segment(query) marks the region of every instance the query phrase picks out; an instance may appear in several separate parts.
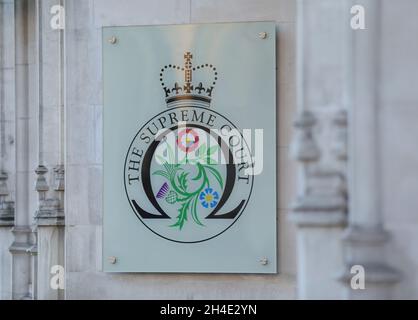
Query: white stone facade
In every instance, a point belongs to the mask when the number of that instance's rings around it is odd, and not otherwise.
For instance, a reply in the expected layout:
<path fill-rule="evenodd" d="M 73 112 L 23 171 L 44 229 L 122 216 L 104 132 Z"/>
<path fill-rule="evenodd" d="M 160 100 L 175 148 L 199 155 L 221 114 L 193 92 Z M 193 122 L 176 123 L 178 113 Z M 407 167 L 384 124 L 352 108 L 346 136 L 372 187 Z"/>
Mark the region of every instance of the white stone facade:
<path fill-rule="evenodd" d="M 357 298 L 418 298 L 418 257 L 415 246 L 418 242 L 417 191 L 418 154 L 413 139 L 418 119 L 418 95 L 414 87 L 418 80 L 418 43 L 410 37 L 418 31 L 414 14 L 418 9 L 418 2 L 409 0 L 289 0 L 0 0 L 0 257 L 0 299 L 283 299 L 306 298 L 336 299 Z M 279 270 L 278 275 L 124 274 L 102 273 L 102 108 L 101 28 L 105 26 L 205 23 L 274 20 L 277 24 L 278 206 L 277 210 Z M 350 9 L 353 4 L 363 4 L 366 9 L 366 30 L 353 31 L 350 27 Z M 353 264 L 364 265 L 366 272 L 366 290 L 352 290 L 350 269 Z M 55 265 L 63 265 L 65 272 L 65 290 L 51 289 L 51 269 Z M 65 29 L 51 29 L 51 7 L 61 4 L 65 10 Z"/>

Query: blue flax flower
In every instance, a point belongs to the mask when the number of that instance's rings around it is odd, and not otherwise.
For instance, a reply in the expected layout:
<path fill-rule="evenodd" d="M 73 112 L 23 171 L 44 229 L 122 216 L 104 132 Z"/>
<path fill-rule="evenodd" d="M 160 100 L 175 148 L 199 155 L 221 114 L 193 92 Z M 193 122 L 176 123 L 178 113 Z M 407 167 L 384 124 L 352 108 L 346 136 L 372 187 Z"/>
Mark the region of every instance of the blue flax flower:
<path fill-rule="evenodd" d="M 203 207 L 208 208 L 214 208 L 217 204 L 219 199 L 219 195 L 218 192 L 215 191 L 211 188 L 209 187 L 200 193 L 199 198 Z"/>

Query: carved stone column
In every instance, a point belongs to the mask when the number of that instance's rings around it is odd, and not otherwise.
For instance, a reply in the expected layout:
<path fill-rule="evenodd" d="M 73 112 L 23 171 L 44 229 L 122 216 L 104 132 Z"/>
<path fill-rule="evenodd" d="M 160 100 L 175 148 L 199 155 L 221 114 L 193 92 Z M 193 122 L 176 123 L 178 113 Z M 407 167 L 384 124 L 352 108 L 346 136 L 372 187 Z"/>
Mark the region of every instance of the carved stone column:
<path fill-rule="evenodd" d="M 310 112 L 304 111 L 295 123 L 296 128 L 300 130 L 299 136 L 294 143 L 295 148 L 294 156 L 302 165 L 302 177 L 304 181 L 302 191 L 294 203 L 291 218 L 297 225 L 298 257 L 298 297 L 305 299 L 335 299 L 342 298 L 342 290 L 335 278 L 336 273 L 341 265 L 343 260 L 342 256 L 341 235 L 346 222 L 347 208 L 345 177 L 343 172 L 328 167 L 321 162 L 319 149 L 311 132 L 316 121 Z"/>
<path fill-rule="evenodd" d="M 340 26 L 342 14 L 341 2 L 298 0 L 297 80 L 299 113 L 294 124 L 296 131 L 292 147 L 292 156 L 301 164 L 298 182 L 299 192 L 292 209 L 291 220 L 297 224 L 297 250 L 298 264 L 297 277 L 298 297 L 304 299 L 338 299 L 343 297 L 343 288 L 336 278 L 336 274 L 343 265 L 341 237 L 347 219 L 346 168 L 346 119 L 344 111 L 345 107 L 342 95 L 343 86 L 341 82 L 344 72 L 341 62 L 342 55 Z M 322 16 L 322 23 L 315 17 Z"/>
<path fill-rule="evenodd" d="M 63 225 L 63 211 L 58 198 L 47 198 L 47 193 L 49 189 L 44 175 L 49 171 L 45 166 L 41 165 L 35 171 L 38 176 L 36 184 L 36 190 L 39 195 L 39 208 L 35 215 L 36 220 L 38 226 L 59 225 Z"/>
<path fill-rule="evenodd" d="M 16 152 L 15 156 L 16 162 L 15 221 L 15 225 L 12 231 L 14 238 L 9 250 L 12 255 L 12 299 L 32 299 L 31 272 L 31 260 L 30 251 L 32 247 L 31 238 L 32 233 L 31 224 L 31 218 L 30 169 L 32 157 L 29 147 L 36 137 L 31 131 L 33 118 L 33 114 L 31 111 L 31 100 L 33 91 L 28 90 L 33 69 L 29 67 L 33 64 L 34 51 L 31 45 L 34 40 L 34 30 L 33 21 L 30 17 L 33 10 L 33 2 L 26 0 L 15 0 L 15 7 L 15 84 L 16 110 L 15 114 L 16 130 Z"/>
<path fill-rule="evenodd" d="M 15 197 L 15 146 L 15 92 L 14 87 L 15 65 L 15 39 L 14 30 L 15 26 L 14 7 L 14 2 L 0 0 L 0 270 L 0 300 L 11 299 L 12 294 L 11 279 L 12 259 L 8 249 L 12 241 L 13 236 L 11 230 L 14 224 L 15 205 L 14 201 Z"/>
<path fill-rule="evenodd" d="M 36 172 L 38 176 L 36 187 L 39 194 L 39 207 L 35 216 L 37 228 L 38 270 L 37 282 L 38 286 L 37 291 L 38 299 L 60 299 L 64 296 L 61 290 L 53 290 L 50 285 L 51 271 L 51 267 L 55 265 L 63 265 L 64 254 L 63 251 L 64 229 L 63 197 L 63 180 L 64 172 L 62 166 L 55 168 L 53 177 L 54 185 L 53 198 L 46 197 L 49 189 L 44 175 L 48 172 L 47 168 L 41 165 L 37 168 Z"/>
<path fill-rule="evenodd" d="M 389 234 L 383 229 L 380 204 L 379 157 L 379 134 L 378 113 L 379 93 L 378 89 L 379 73 L 380 38 L 381 22 L 381 0 L 362 0 L 360 1 L 348 1 L 349 6 L 356 4 L 363 5 L 366 11 L 367 20 L 367 29 L 358 31 L 352 31 L 350 46 L 352 48 L 350 66 L 353 70 L 351 100 L 349 114 L 349 187 L 350 202 L 349 225 L 344 235 L 345 253 L 345 266 L 340 279 L 347 285 L 346 297 L 353 299 L 382 299 L 391 297 L 391 288 L 399 279 L 399 273 L 388 265 L 385 256 L 385 244 L 389 239 Z M 352 265 L 360 265 L 364 267 L 365 273 L 365 289 L 352 289 L 350 285 L 353 276 L 350 272 Z"/>
<path fill-rule="evenodd" d="M 52 276 L 51 271 L 52 267 L 56 265 L 64 266 L 64 167 L 63 162 L 64 158 L 63 131 L 64 133 L 63 90 L 64 55 L 63 50 L 63 30 L 55 29 L 50 26 L 50 11 L 53 6 L 62 5 L 62 0 L 38 0 L 37 4 L 38 60 L 39 89 L 38 100 L 38 127 L 39 133 L 38 166 L 35 171 L 37 175 L 36 190 L 38 194 L 38 201 L 35 216 L 35 221 L 37 233 L 37 299 L 63 299 L 63 290 L 58 290 L 51 288 L 50 281 Z"/>

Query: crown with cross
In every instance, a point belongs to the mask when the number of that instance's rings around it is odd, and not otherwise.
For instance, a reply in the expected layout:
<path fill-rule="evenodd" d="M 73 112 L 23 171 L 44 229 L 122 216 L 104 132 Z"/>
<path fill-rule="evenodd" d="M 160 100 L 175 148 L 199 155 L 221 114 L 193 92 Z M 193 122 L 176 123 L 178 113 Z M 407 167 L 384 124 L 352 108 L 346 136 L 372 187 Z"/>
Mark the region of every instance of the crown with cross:
<path fill-rule="evenodd" d="M 168 108 L 187 106 L 196 106 L 209 107 L 211 100 L 213 90 L 217 80 L 218 73 L 215 67 L 211 64 L 203 64 L 195 66 L 192 66 L 192 61 L 193 55 L 189 52 L 184 53 L 184 66 L 179 66 L 170 64 L 163 67 L 160 73 L 160 81 L 164 91 L 167 105 Z"/>

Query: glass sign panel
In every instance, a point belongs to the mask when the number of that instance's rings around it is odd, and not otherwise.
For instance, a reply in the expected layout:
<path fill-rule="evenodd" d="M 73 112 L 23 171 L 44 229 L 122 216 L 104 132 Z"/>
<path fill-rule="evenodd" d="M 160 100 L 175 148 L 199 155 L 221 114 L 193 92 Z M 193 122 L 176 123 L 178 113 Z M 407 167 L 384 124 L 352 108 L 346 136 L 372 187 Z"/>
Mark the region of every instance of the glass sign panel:
<path fill-rule="evenodd" d="M 109 27 L 103 28 L 104 134 L 104 193 L 103 270 L 109 272 L 187 272 L 210 273 L 276 273 L 276 169 L 275 24 L 271 22 L 250 22 L 188 25 Z"/>

